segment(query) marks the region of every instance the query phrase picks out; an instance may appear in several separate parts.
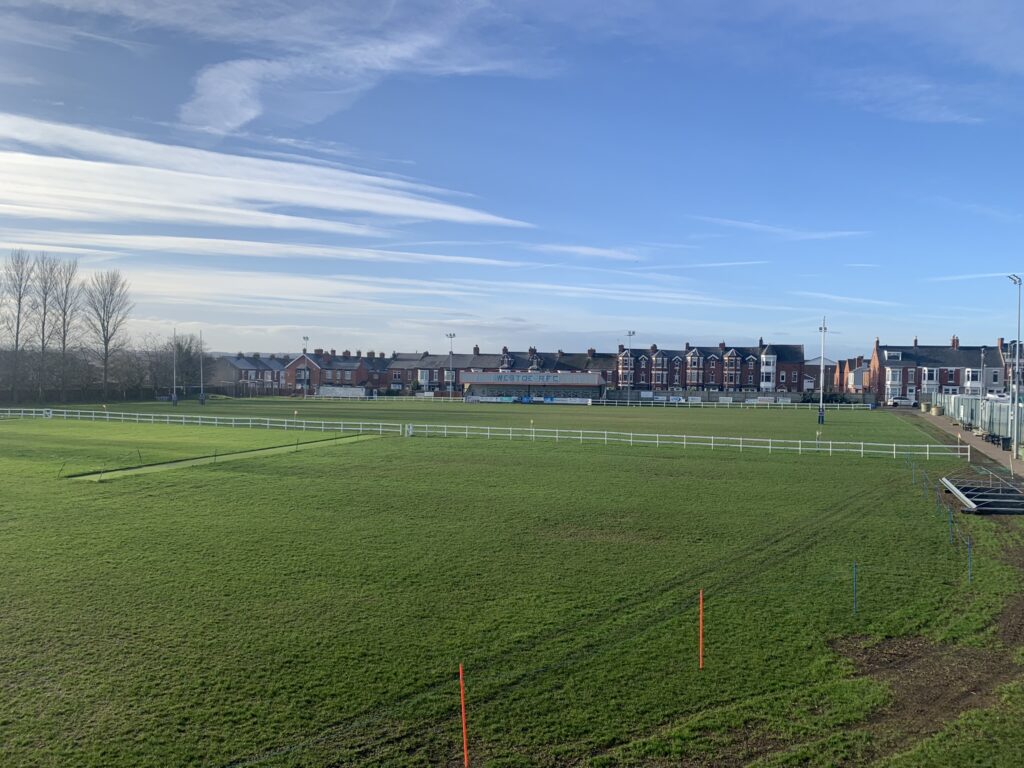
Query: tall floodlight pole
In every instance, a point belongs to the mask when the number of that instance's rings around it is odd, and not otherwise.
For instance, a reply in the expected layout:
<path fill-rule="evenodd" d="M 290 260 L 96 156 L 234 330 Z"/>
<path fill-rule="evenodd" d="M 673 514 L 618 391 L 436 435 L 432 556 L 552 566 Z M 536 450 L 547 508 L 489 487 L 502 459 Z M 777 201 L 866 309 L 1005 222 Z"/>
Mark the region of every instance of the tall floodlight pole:
<path fill-rule="evenodd" d="M 1013 472 L 1013 460 L 1017 451 L 1020 437 L 1019 420 L 1020 361 L 1021 309 L 1021 294 L 1022 278 L 1013 273 L 1009 278 L 1013 284 L 1017 286 L 1018 291 L 1017 312 L 1017 332 L 1015 342 L 1015 349 L 1013 375 L 1011 391 L 1012 391 L 1012 400 L 1010 410 L 1010 417 L 1012 426 L 1011 433 L 1011 453 L 1010 460 L 1011 476 Z"/>
<path fill-rule="evenodd" d="M 200 330 L 199 335 L 200 379 L 200 403 L 205 406 L 204 370 L 204 364 L 203 359 L 204 355 L 202 331 Z"/>
<path fill-rule="evenodd" d="M 450 350 L 449 355 L 448 386 L 449 398 L 450 400 L 453 396 L 454 377 L 453 360 L 453 340 L 455 337 L 455 333 L 451 332 L 444 334 L 449 341 Z"/>
<path fill-rule="evenodd" d="M 634 372 L 632 354 L 632 339 L 635 335 L 635 330 L 627 330 L 627 343 L 628 357 L 627 357 L 629 368 L 628 368 L 627 391 L 627 404 L 631 403 L 631 394 L 633 383 Z"/>
<path fill-rule="evenodd" d="M 985 356 L 986 348 L 982 345 L 980 352 L 979 396 L 984 396 L 985 392 Z"/>
<path fill-rule="evenodd" d="M 176 384 L 177 354 L 176 329 L 175 327 L 172 331 L 172 395 L 171 399 L 172 405 L 177 405 L 177 382 Z"/>
<path fill-rule="evenodd" d="M 825 333 L 827 332 L 826 319 L 824 315 L 819 330 L 821 334 L 820 371 L 820 382 L 819 403 L 818 424 L 824 424 L 825 420 L 824 398 L 825 380 L 825 360 L 824 356 L 825 344 Z"/>
<path fill-rule="evenodd" d="M 305 399 L 308 390 L 310 378 L 309 373 L 308 361 L 305 361 L 305 369 L 303 385 L 303 398 Z M 303 342 L 302 352 L 304 356 L 307 353 L 309 336 L 305 334 L 302 338 Z"/>

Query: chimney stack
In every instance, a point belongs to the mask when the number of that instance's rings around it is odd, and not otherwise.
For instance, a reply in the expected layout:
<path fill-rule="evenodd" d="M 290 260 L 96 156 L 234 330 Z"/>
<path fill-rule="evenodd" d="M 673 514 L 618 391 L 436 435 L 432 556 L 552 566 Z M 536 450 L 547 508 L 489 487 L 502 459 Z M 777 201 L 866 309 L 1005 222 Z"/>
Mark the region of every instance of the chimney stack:
<path fill-rule="evenodd" d="M 765 346 L 764 343 L 763 337 L 759 337 L 758 344 L 759 348 L 763 348 Z"/>
<path fill-rule="evenodd" d="M 370 349 L 367 353 L 367 358 L 373 358 L 376 356 L 374 351 Z"/>
<path fill-rule="evenodd" d="M 719 349 L 724 352 L 726 345 L 724 341 L 719 342 Z"/>
<path fill-rule="evenodd" d="M 590 359 L 591 358 L 595 357 L 596 353 L 596 349 L 592 347 L 587 349 L 587 355 Z"/>
<path fill-rule="evenodd" d="M 684 351 L 689 351 L 691 348 L 691 346 L 689 342 L 687 340 L 684 345 Z"/>
<path fill-rule="evenodd" d="M 382 351 L 378 353 L 378 359 L 384 359 L 385 357 L 385 353 Z"/>
<path fill-rule="evenodd" d="M 343 359 L 348 359 L 351 355 L 351 354 L 350 350 L 344 350 L 342 354 Z"/>
<path fill-rule="evenodd" d="M 362 353 L 361 350 L 357 350 L 355 356 L 357 359 L 362 357 Z"/>
<path fill-rule="evenodd" d="M 1005 341 L 1004 337 L 998 337 L 997 342 L 997 346 L 1000 351 L 1002 351 L 1004 347 L 1004 341 Z"/>
<path fill-rule="evenodd" d="M 652 344 L 650 348 L 650 353 L 651 351 L 652 355 L 658 351 L 658 348 L 656 344 Z"/>
<path fill-rule="evenodd" d="M 507 346 L 503 346 L 502 349 L 502 354 L 506 354 L 507 355 L 509 351 Z"/>
<path fill-rule="evenodd" d="M 918 337 L 915 335 L 913 339 L 913 347 L 916 349 L 918 346 Z"/>
<path fill-rule="evenodd" d="M 321 348 L 315 348 L 314 350 L 314 354 L 319 356 L 322 355 L 324 350 Z"/>
<path fill-rule="evenodd" d="M 480 354 L 480 350 L 479 345 L 474 345 L 473 348 L 473 353 L 474 355 L 478 355 Z"/>
<path fill-rule="evenodd" d="M 530 346 L 527 352 L 531 355 L 536 355 L 537 351 L 536 347 L 532 346 Z"/>
<path fill-rule="evenodd" d="M 951 339 L 951 347 L 954 351 L 959 349 L 959 340 L 958 336 L 954 334 Z"/>
<path fill-rule="evenodd" d="M 625 346 L 626 345 L 620 344 L 618 346 L 618 351 L 620 355 L 626 351 Z"/>

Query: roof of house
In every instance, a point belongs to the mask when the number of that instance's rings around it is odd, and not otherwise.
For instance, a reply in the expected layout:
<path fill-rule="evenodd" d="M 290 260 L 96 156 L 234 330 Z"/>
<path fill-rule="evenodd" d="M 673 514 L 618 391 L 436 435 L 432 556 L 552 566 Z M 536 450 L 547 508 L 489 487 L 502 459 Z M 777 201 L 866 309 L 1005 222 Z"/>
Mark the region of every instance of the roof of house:
<path fill-rule="evenodd" d="M 915 346 L 879 345 L 880 362 L 889 367 L 964 368 L 978 368 L 981 364 L 982 346 L 960 346 L 954 349 L 951 345 L 921 345 Z M 994 366 L 999 364 L 995 347 L 986 347 L 985 366 Z M 900 352 L 901 360 L 886 359 L 886 352 Z"/>
<path fill-rule="evenodd" d="M 240 355 L 235 355 L 223 356 L 219 358 L 220 362 L 238 370 L 275 371 L 283 370 L 288 363 L 285 359 L 274 356 L 264 357 L 258 354 L 254 354 L 250 356 Z"/>

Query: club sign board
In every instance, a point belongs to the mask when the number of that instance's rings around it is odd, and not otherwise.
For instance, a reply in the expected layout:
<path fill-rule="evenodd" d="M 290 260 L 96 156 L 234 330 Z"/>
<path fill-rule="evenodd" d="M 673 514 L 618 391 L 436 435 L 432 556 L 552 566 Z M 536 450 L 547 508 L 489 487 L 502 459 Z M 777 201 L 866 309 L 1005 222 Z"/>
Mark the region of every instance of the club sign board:
<path fill-rule="evenodd" d="M 460 376 L 461 382 L 468 384 L 497 385 L 550 386 L 600 386 L 604 384 L 604 380 L 601 374 L 595 373 L 555 372 L 463 372 Z"/>

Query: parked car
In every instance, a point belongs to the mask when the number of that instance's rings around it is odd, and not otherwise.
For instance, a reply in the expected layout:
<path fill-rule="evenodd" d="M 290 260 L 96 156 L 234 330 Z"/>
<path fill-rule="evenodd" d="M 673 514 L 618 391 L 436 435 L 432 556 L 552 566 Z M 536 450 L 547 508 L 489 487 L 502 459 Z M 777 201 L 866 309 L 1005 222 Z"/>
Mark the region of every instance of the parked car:
<path fill-rule="evenodd" d="M 907 397 L 893 397 L 888 400 L 887 404 L 892 407 L 906 406 L 907 407 L 917 407 L 919 403 L 915 400 Z"/>

